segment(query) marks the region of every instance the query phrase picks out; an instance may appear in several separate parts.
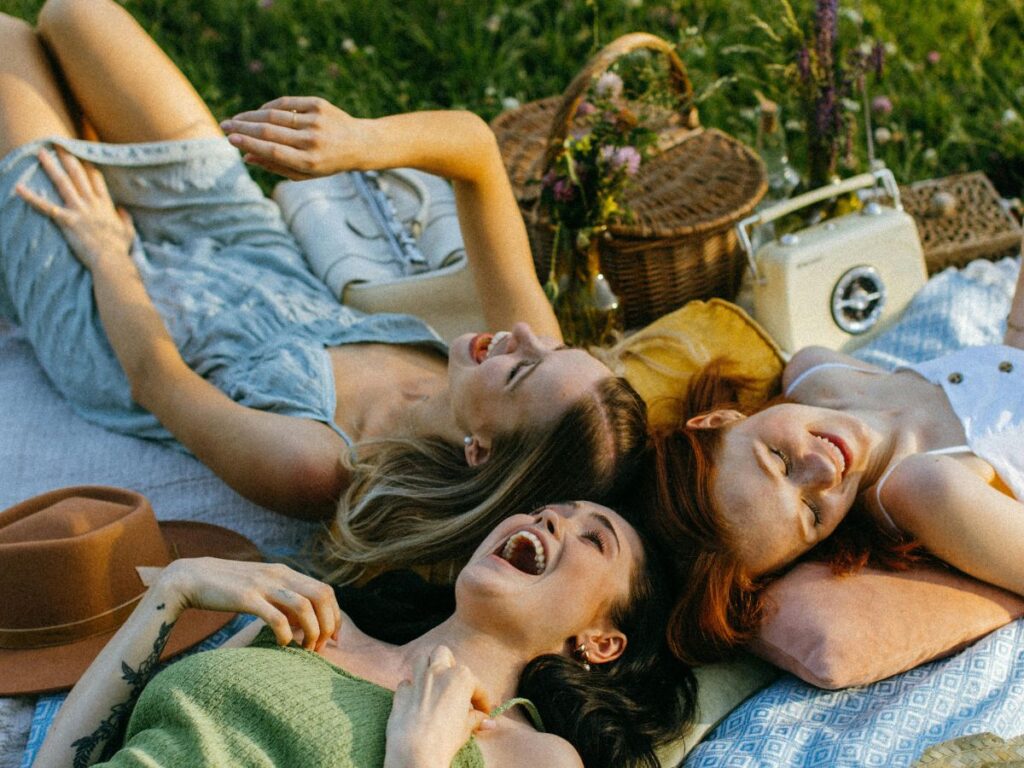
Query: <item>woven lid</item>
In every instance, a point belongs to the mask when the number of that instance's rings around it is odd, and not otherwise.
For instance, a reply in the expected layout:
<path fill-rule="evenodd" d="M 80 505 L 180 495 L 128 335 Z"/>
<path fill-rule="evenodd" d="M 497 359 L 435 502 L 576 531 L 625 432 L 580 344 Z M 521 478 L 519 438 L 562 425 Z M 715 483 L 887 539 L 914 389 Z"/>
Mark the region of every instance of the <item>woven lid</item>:
<path fill-rule="evenodd" d="M 592 81 L 620 57 L 637 49 L 650 49 L 667 57 L 671 83 L 680 92 L 681 112 L 659 132 L 658 152 L 641 166 L 633 183 L 625 192 L 623 202 L 633 215 L 633 222 L 611 225 L 613 235 L 650 238 L 689 236 L 730 225 L 752 211 L 767 189 L 767 173 L 759 157 L 747 146 L 719 130 L 700 127 L 692 99 L 692 90 L 681 61 L 667 42 L 649 34 L 637 33 L 618 38 L 593 58 L 562 95 L 531 102 L 501 114 L 491 123 L 517 199 L 527 210 L 536 204 L 552 149 L 562 143 L 568 131 L 571 119 Z"/>

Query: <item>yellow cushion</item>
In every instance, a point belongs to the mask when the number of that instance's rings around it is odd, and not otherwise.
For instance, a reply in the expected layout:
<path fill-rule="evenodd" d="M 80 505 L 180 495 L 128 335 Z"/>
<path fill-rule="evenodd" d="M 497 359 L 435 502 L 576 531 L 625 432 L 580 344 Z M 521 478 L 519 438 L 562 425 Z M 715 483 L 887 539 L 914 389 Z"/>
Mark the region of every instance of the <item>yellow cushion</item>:
<path fill-rule="evenodd" d="M 740 374 L 756 382 L 743 396 L 752 404 L 768 399 L 778 387 L 784 364 L 781 350 L 762 327 L 741 308 L 725 300 L 714 298 L 707 301 L 694 301 L 652 323 L 608 350 L 605 356 L 615 371 L 627 378 L 647 403 L 652 426 L 667 426 L 675 412 L 669 399 L 684 397 L 691 378 L 712 360 L 721 357 L 726 359 L 724 374 Z"/>

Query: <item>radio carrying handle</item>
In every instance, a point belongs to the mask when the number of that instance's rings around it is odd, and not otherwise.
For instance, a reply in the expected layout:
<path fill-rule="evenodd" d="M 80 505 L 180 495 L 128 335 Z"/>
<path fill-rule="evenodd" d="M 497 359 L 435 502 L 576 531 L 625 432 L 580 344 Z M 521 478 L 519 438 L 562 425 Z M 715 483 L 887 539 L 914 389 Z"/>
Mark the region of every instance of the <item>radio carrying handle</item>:
<path fill-rule="evenodd" d="M 834 184 L 830 184 L 778 203 L 743 219 L 735 225 L 739 242 L 747 258 L 748 264 L 755 281 L 761 281 L 758 271 L 749 230 L 754 227 L 768 224 L 782 217 L 806 207 L 822 201 L 882 183 L 893 202 L 893 207 L 897 210 L 902 210 L 899 189 L 892 173 L 887 167 L 846 179 Z"/>

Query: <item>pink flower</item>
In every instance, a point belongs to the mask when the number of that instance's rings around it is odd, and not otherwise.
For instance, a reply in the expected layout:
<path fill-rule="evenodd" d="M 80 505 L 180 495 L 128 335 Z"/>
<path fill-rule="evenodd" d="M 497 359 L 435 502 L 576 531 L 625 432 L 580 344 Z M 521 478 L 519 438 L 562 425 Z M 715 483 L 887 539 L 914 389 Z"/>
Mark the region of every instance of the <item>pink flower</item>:
<path fill-rule="evenodd" d="M 879 95 L 874 98 L 871 103 L 871 107 L 873 112 L 879 115 L 886 116 L 892 113 L 893 107 L 891 100 L 886 95 Z"/>
<path fill-rule="evenodd" d="M 274 4 L 275 0 L 258 0 L 258 7 L 263 10 L 267 10 L 271 8 Z"/>
<path fill-rule="evenodd" d="M 613 172 L 623 168 L 628 176 L 634 176 L 638 171 L 642 159 L 638 150 L 632 146 L 617 147 L 605 146 L 600 149 L 600 156 Z"/>
<path fill-rule="evenodd" d="M 552 188 L 558 178 L 557 174 L 553 171 L 549 171 L 542 177 L 542 186 L 546 188 Z"/>
<path fill-rule="evenodd" d="M 936 65 L 940 62 L 941 58 L 941 53 L 935 50 L 931 50 L 933 51 L 929 51 L 926 57 L 927 62 L 932 65 Z"/>
<path fill-rule="evenodd" d="M 621 95 L 623 88 L 623 82 L 621 77 L 615 73 L 611 72 L 606 72 L 598 78 L 595 88 L 595 91 L 599 97 L 613 99 L 617 98 Z"/>
<path fill-rule="evenodd" d="M 248 64 L 248 69 L 251 73 L 256 74 L 262 73 L 264 70 L 264 63 L 259 59 L 252 59 Z"/>
<path fill-rule="evenodd" d="M 559 202 L 568 202 L 572 201 L 575 195 L 575 190 L 571 182 L 564 178 L 556 181 L 553 187 L 553 195 L 555 200 Z"/>
<path fill-rule="evenodd" d="M 579 105 L 576 111 L 576 117 L 586 117 L 596 112 L 597 108 L 591 103 L 584 100 Z"/>

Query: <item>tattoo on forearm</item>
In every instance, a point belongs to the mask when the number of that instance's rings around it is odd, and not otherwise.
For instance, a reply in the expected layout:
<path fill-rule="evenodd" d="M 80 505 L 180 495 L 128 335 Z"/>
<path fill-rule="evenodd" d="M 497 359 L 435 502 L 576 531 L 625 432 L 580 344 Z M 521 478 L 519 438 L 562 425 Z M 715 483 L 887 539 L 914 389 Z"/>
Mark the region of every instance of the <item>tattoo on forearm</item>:
<path fill-rule="evenodd" d="M 142 690 L 154 675 L 174 622 L 162 623 L 149 655 L 134 669 L 122 660 L 122 679 L 130 685 L 131 689 L 126 700 L 113 706 L 108 716 L 91 735 L 77 740 L 72 743 L 75 753 L 73 761 L 73 768 L 85 768 L 91 764 L 97 749 L 101 749 L 100 760 L 109 758 L 121 745 L 130 714 Z M 156 610 L 164 610 L 165 604 L 161 603 Z"/>

